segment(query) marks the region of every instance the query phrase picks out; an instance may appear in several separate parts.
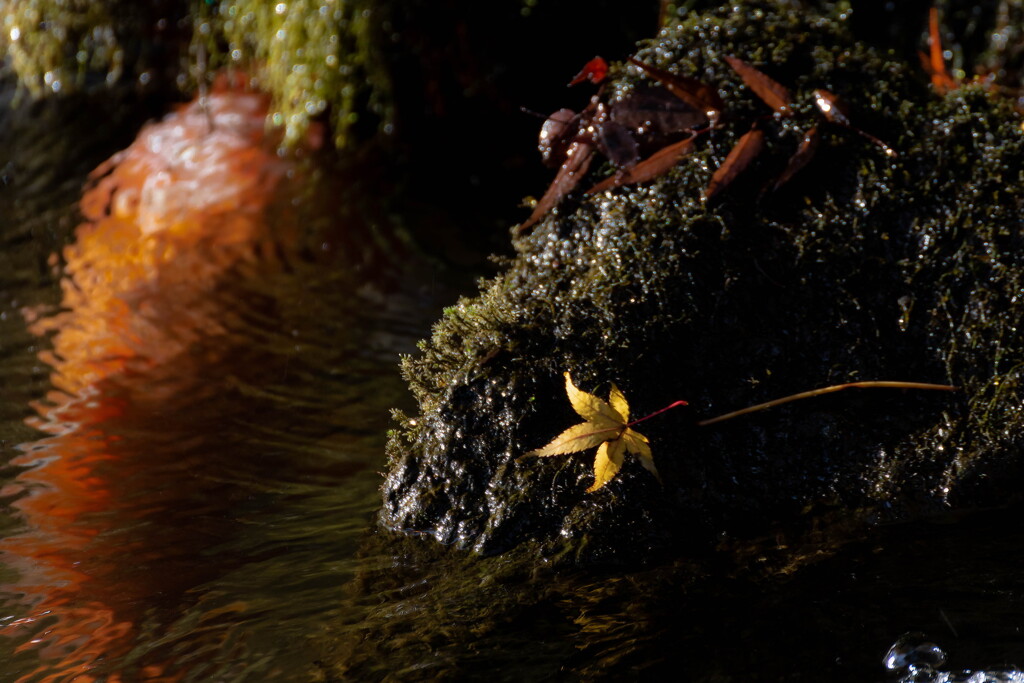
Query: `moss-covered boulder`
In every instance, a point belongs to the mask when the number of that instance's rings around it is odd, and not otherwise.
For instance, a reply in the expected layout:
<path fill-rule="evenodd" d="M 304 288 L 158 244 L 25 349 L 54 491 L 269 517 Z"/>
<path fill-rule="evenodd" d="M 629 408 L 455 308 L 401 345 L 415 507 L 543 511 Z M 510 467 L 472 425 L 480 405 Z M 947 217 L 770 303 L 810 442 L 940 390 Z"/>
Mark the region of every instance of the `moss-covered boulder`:
<path fill-rule="evenodd" d="M 449 308 L 418 355 L 402 365 L 421 410 L 391 433 L 381 524 L 389 529 L 427 534 L 446 544 L 491 554 L 531 541 L 542 554 L 590 562 L 692 552 L 727 536 L 747 536 L 818 521 L 900 519 L 957 508 L 1006 504 L 1019 497 L 1024 310 L 1024 237 L 1020 226 L 1024 137 L 1012 100 L 980 85 L 966 85 L 943 97 L 934 94 L 920 68 L 853 41 L 844 15 L 795 14 L 785 3 L 742 2 L 684 18 L 638 50 L 640 60 L 716 85 L 726 103 L 723 125 L 699 139 L 695 152 L 654 182 L 589 196 L 574 193 L 528 234 L 516 239 L 517 256 L 478 295 Z M 521 458 L 579 420 L 565 398 L 564 371 L 583 389 L 604 397 L 615 382 L 639 417 L 682 398 L 691 404 L 643 423 L 662 479 L 660 483 L 631 456 L 613 482 L 591 494 L 593 451 L 547 458 Z M 856 380 L 905 380 L 956 384 L 960 392 L 847 391 L 703 428 L 695 424 L 702 418 L 806 389 Z M 757 120 L 765 133 L 765 150 L 712 204 L 702 203 L 701 192 L 734 144 Z M 728 55 L 747 61 L 792 90 L 795 113 L 789 118 L 776 117 L 725 62 Z M 896 158 L 850 129 L 826 123 L 814 104 L 814 89 L 827 89 L 848 104 L 851 122 L 896 149 Z M 778 192 L 765 191 L 782 172 L 806 131 L 818 125 L 824 136 L 814 159 Z M 639 68 L 619 66 L 603 96 L 612 100 L 647 78 Z M 615 171 L 595 163 L 581 188 Z"/>

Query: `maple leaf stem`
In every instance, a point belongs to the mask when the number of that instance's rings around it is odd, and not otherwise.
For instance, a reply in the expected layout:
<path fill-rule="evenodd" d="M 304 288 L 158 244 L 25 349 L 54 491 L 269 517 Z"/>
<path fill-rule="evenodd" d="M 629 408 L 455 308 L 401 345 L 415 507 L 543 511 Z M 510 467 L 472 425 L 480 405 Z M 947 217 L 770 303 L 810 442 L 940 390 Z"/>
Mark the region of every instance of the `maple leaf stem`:
<path fill-rule="evenodd" d="M 667 406 L 648 415 L 630 422 L 626 426 L 627 428 L 631 427 L 639 423 L 647 420 L 667 411 L 676 407 L 688 405 L 687 401 L 679 400 Z"/>
<path fill-rule="evenodd" d="M 767 409 L 798 400 L 809 398 L 852 388 L 885 388 L 953 391 L 957 390 L 956 386 L 925 383 L 896 381 L 862 381 L 829 386 L 814 390 L 802 392 L 744 408 L 698 422 L 697 426 L 708 426 L 747 414 Z"/>

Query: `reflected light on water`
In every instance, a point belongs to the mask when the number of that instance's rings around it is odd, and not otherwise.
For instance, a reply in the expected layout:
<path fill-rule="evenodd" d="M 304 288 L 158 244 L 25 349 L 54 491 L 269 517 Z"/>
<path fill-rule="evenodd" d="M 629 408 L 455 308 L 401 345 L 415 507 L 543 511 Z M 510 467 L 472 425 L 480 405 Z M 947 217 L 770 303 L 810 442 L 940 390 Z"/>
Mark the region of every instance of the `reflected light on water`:
<path fill-rule="evenodd" d="M 55 368 L 54 384 L 72 396 L 108 376 L 167 366 L 200 339 L 226 334 L 225 312 L 211 296 L 230 269 L 246 262 L 264 269 L 275 267 L 278 248 L 293 246 L 297 239 L 298 221 L 288 219 L 288 202 L 274 201 L 287 191 L 286 181 L 296 173 L 293 162 L 276 155 L 276 140 L 264 139 L 268 100 L 263 94 L 239 90 L 236 75 L 234 84 L 223 78 L 209 96 L 186 105 L 162 121 L 145 126 L 133 144 L 97 168 L 91 176 L 93 183 L 81 200 L 80 209 L 87 221 L 76 230 L 76 242 L 65 249 L 61 313 L 38 320 L 32 330 L 38 334 L 54 332 L 53 354 L 44 359 Z"/>
<path fill-rule="evenodd" d="M 241 88 L 237 77 L 221 80 L 201 105 L 197 100 L 142 130 L 134 143 L 95 170 L 79 207 L 86 221 L 76 230 L 74 243 L 64 249 L 61 311 L 33 318 L 32 333 L 51 336 L 52 351 L 40 355 L 52 368 L 53 393 L 36 405 L 30 424 L 47 436 L 25 446 L 10 464 L 18 473 L 0 492 L 18 513 L 23 530 L 0 541 L 0 564 L 18 577 L 0 585 L 0 596 L 24 611 L 0 620 L 0 633 L 15 645 L 17 655 L 37 661 L 17 681 L 178 680 L 196 668 L 196 658 L 146 641 L 144 630 L 156 623 L 179 623 L 186 604 L 208 599 L 207 610 L 182 629 L 199 632 L 248 609 L 245 602 L 187 595 L 191 589 L 232 569 L 232 560 L 206 558 L 236 539 L 247 512 L 275 498 L 258 483 L 283 463 L 265 452 L 261 463 L 249 464 L 255 449 L 218 427 L 254 405 L 252 401 L 211 409 L 215 398 L 244 393 L 245 382 L 278 369 L 275 360 L 255 363 L 243 316 L 261 311 L 233 289 L 239 280 L 256 283 L 287 270 L 286 260 L 301 238 L 294 200 L 301 177 L 294 160 L 276 154 L 277 140 L 265 134 L 267 97 Z M 241 646 L 223 633 L 210 634 L 201 649 L 228 657 Z M 362 467 L 348 462 L 333 471 L 344 477 Z M 211 452 L 224 461 L 208 464 Z"/>

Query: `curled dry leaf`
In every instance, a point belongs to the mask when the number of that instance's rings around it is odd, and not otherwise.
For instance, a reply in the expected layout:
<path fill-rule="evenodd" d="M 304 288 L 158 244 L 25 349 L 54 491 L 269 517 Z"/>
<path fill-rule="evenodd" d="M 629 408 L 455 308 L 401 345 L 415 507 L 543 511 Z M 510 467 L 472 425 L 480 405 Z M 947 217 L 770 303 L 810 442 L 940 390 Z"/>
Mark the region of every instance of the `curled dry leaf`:
<path fill-rule="evenodd" d="M 597 447 L 594 469 L 594 482 L 586 491 L 591 492 L 598 490 L 614 478 L 622 466 L 625 452 L 636 455 L 644 467 L 658 477 L 647 438 L 629 427 L 629 406 L 622 393 L 613 383 L 608 402 L 579 389 L 573 384 L 570 374 L 565 372 L 566 391 L 572 407 L 586 422 L 570 427 L 544 447 L 531 451 L 524 456 L 550 456 L 575 453 Z"/>

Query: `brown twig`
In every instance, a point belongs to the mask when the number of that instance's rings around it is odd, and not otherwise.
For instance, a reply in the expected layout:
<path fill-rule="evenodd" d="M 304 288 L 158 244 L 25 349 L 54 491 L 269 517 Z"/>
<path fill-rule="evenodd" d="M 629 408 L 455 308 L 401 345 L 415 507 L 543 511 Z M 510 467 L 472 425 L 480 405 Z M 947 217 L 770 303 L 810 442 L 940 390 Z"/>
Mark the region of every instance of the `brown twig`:
<path fill-rule="evenodd" d="M 697 426 L 708 426 L 747 414 L 764 410 L 798 400 L 814 397 L 846 389 L 857 388 L 885 388 L 954 391 L 958 388 L 951 385 L 944 385 L 914 382 L 890 381 L 862 381 L 829 386 L 814 390 L 802 392 L 744 408 L 698 422 Z"/>

